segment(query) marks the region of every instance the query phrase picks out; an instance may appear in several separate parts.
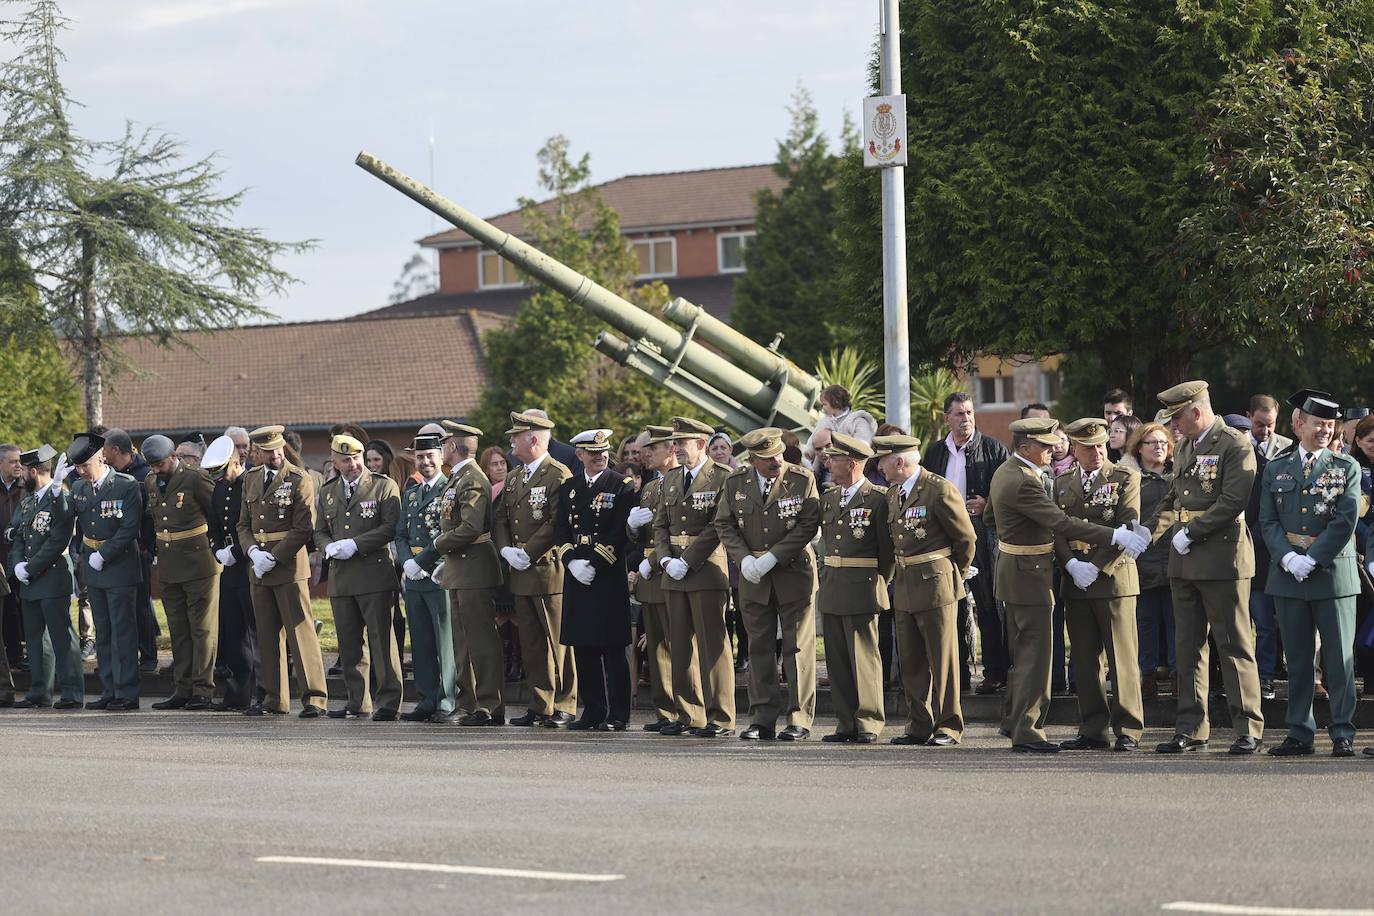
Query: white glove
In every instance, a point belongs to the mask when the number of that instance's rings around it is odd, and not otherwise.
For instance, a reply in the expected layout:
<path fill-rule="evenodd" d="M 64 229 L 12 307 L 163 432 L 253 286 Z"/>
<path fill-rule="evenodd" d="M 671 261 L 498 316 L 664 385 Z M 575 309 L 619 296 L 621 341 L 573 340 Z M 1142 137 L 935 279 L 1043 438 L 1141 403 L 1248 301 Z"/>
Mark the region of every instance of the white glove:
<path fill-rule="evenodd" d="M 980 570 L 975 566 L 970 565 L 963 576 L 965 582 L 978 576 Z"/>
<path fill-rule="evenodd" d="M 580 583 L 585 586 L 591 586 L 597 572 L 590 562 L 584 559 L 572 559 L 567 564 L 567 571 Z"/>
<path fill-rule="evenodd" d="M 1281 566 L 1292 575 L 1298 582 L 1302 582 L 1310 575 L 1317 565 L 1309 556 L 1295 554 L 1297 552 L 1290 551 L 1281 558 Z"/>
<path fill-rule="evenodd" d="M 1074 558 L 1067 561 L 1065 565 L 1065 570 L 1073 580 L 1076 586 L 1081 590 L 1086 590 L 1098 577 L 1100 571 L 1094 564 Z"/>
<path fill-rule="evenodd" d="M 501 548 L 500 553 L 501 557 L 513 568 L 518 568 L 516 558 L 519 552 L 516 548 L 508 546 Z"/>
<path fill-rule="evenodd" d="M 631 531 L 637 531 L 645 525 L 651 522 L 653 518 L 653 511 L 646 507 L 638 506 L 630 510 L 627 521 L 628 526 Z"/>
<path fill-rule="evenodd" d="M 64 452 L 60 457 L 53 474 L 52 480 L 47 489 L 55 492 L 60 489 L 64 479 L 72 468 L 67 463 L 66 456 Z"/>
<path fill-rule="evenodd" d="M 276 560 L 270 552 L 256 546 L 250 549 L 250 558 L 255 575 L 261 580 L 276 564 Z"/>
<path fill-rule="evenodd" d="M 334 547 L 333 558 L 339 560 L 347 560 L 354 556 L 357 551 L 356 541 L 352 539 L 344 539 L 339 541 L 333 542 L 330 546 Z"/>
<path fill-rule="evenodd" d="M 96 571 L 102 571 L 105 561 L 103 557 L 98 551 L 93 551 L 87 560 L 92 569 Z"/>
<path fill-rule="evenodd" d="M 1191 545 L 1191 541 L 1185 529 L 1180 529 L 1172 539 L 1172 545 L 1174 550 L 1181 556 L 1189 554 Z"/>
<path fill-rule="evenodd" d="M 430 579 L 437 584 L 441 578 L 441 573 L 445 566 L 445 561 L 441 560 L 429 574 Z"/>
<path fill-rule="evenodd" d="M 517 548 L 507 547 L 502 550 L 502 555 L 506 558 L 509 565 L 514 569 L 521 572 L 530 568 L 531 562 L 527 552 L 522 548 Z"/>
<path fill-rule="evenodd" d="M 29 584 L 29 576 L 27 568 L 27 562 L 21 562 L 15 565 L 14 570 L 15 578 L 25 585 Z"/>
<path fill-rule="evenodd" d="M 406 560 L 403 566 L 403 571 L 405 578 L 414 581 L 422 580 L 427 574 L 413 558 Z"/>
<path fill-rule="evenodd" d="M 324 549 L 324 556 L 328 559 L 332 559 L 336 556 L 338 548 L 337 546 L 337 542 L 330 542 Z"/>
<path fill-rule="evenodd" d="M 755 565 L 755 570 L 760 580 L 770 572 L 771 572 L 778 562 L 777 557 L 770 552 L 766 552 L 760 557 L 756 558 Z"/>
<path fill-rule="evenodd" d="M 684 578 L 691 569 L 686 562 L 679 558 L 672 558 L 666 561 L 665 567 L 667 574 L 675 580 L 680 580 Z"/>
<path fill-rule="evenodd" d="M 219 550 L 215 551 L 215 556 L 222 566 L 227 567 L 233 566 L 237 561 L 233 554 L 232 547 L 226 547 Z"/>
<path fill-rule="evenodd" d="M 741 575 L 748 581 L 753 584 L 759 584 L 762 577 L 757 568 L 758 564 L 758 560 L 751 555 L 743 558 L 740 565 Z"/>
<path fill-rule="evenodd" d="M 642 579 L 650 579 L 652 572 L 652 565 L 646 557 L 639 565 L 638 570 L 639 574 Z"/>
<path fill-rule="evenodd" d="M 1149 547 L 1150 541 L 1147 530 L 1144 535 L 1130 526 L 1124 524 L 1113 531 L 1112 544 L 1120 548 L 1133 559 L 1137 557 Z"/>

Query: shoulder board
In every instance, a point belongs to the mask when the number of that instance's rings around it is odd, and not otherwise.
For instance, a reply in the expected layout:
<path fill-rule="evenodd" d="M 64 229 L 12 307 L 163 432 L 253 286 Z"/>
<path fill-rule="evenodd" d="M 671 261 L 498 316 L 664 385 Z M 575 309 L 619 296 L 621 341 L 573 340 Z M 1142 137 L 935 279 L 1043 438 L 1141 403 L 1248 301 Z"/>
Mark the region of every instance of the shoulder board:
<path fill-rule="evenodd" d="M 878 494 L 886 495 L 890 488 L 887 486 L 874 483 L 870 481 L 869 484 Z"/>
<path fill-rule="evenodd" d="M 1246 433 L 1228 426 L 1223 426 L 1223 432 L 1231 438 L 1233 442 L 1242 442 L 1248 439 L 1248 433 Z"/>
<path fill-rule="evenodd" d="M 623 476 L 623 484 L 629 485 L 633 483 L 633 477 L 629 476 Z"/>
<path fill-rule="evenodd" d="M 788 473 L 805 478 L 809 478 L 812 476 L 812 472 L 799 466 L 789 464 L 786 469 Z"/>
<path fill-rule="evenodd" d="M 726 471 L 733 473 L 734 471 L 744 469 L 733 469 L 728 465 L 711 459 L 711 462 L 714 466 Z"/>
<path fill-rule="evenodd" d="M 728 466 L 713 462 L 716 466 L 724 469 L 728 471 L 728 475 L 727 480 L 738 478 L 743 478 L 754 469 L 748 465 L 733 469 L 729 469 Z"/>

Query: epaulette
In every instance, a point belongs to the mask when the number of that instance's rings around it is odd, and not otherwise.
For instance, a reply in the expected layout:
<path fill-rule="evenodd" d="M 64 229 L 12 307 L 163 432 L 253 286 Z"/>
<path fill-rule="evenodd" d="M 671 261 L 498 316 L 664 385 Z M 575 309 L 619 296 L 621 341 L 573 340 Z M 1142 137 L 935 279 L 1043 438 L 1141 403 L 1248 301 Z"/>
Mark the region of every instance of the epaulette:
<path fill-rule="evenodd" d="M 633 478 L 630 476 L 626 476 L 622 479 L 624 484 L 628 485 L 633 483 Z"/>
<path fill-rule="evenodd" d="M 728 465 L 710 458 L 712 464 L 719 468 L 728 472 L 734 473 L 740 471 L 744 471 L 752 469 L 747 465 L 742 466 L 739 468 L 732 468 Z"/>

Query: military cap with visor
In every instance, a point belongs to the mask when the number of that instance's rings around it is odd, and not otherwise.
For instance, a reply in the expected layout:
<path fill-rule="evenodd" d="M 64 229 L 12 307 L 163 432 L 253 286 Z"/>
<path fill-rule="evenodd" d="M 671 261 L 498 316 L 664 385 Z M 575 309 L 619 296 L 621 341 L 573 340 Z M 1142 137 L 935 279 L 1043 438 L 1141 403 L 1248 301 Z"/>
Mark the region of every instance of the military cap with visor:
<path fill-rule="evenodd" d="M 1104 445 L 1108 442 L 1107 421 L 1102 418 L 1080 418 L 1064 426 L 1064 432 L 1072 443 L 1089 446 Z"/>
<path fill-rule="evenodd" d="M 690 418 L 676 416 L 671 418 L 672 432 L 672 439 L 683 439 L 710 438 L 715 432 L 714 428 L 703 422 Z"/>
<path fill-rule="evenodd" d="M 1051 418 L 1024 418 L 1013 421 L 1008 428 L 1013 434 L 1023 436 L 1042 445 L 1056 445 L 1059 440 L 1057 434 L 1060 422 Z"/>
<path fill-rule="evenodd" d="M 1304 388 L 1293 394 L 1287 399 L 1287 404 L 1308 415 L 1327 420 L 1339 420 L 1343 411 L 1330 393 L 1314 389 Z"/>
<path fill-rule="evenodd" d="M 87 431 L 76 435 L 66 450 L 68 461 L 73 465 L 81 465 L 92 459 L 95 455 L 101 452 L 105 442 L 104 437 L 92 431 Z"/>
<path fill-rule="evenodd" d="M 151 464 L 155 464 L 164 460 L 171 456 L 175 449 L 175 445 L 169 437 L 162 435 L 152 435 L 143 440 L 141 447 L 141 451 L 145 459 Z"/>
<path fill-rule="evenodd" d="M 646 445 L 655 445 L 670 441 L 673 437 L 673 428 L 669 426 L 650 425 L 645 428 L 649 435 Z"/>
<path fill-rule="evenodd" d="M 232 439 L 227 436 L 220 436 L 211 442 L 207 447 L 201 461 L 201 468 L 209 473 L 215 472 L 225 467 L 236 454 L 236 450 Z"/>
<path fill-rule="evenodd" d="M 830 444 L 821 451 L 828 457 L 863 461 L 874 456 L 874 449 L 867 443 L 862 440 L 837 432 L 832 432 Z"/>
<path fill-rule="evenodd" d="M 442 439 L 453 438 L 482 437 L 483 430 L 469 424 L 448 420 L 442 420 L 439 427 L 443 430 Z M 422 428 L 421 433 L 426 432 Z"/>
<path fill-rule="evenodd" d="M 739 442 L 742 447 L 747 450 L 751 458 L 758 458 L 763 459 L 776 457 L 782 454 L 784 450 L 782 439 L 783 431 L 776 427 L 766 427 L 748 432 L 740 438 Z"/>
<path fill-rule="evenodd" d="M 587 452 L 605 452 L 610 450 L 610 438 L 613 433 L 612 429 L 598 428 L 580 432 L 570 440 L 570 444 Z"/>
<path fill-rule="evenodd" d="M 1205 381 L 1195 380 L 1184 382 L 1167 389 L 1159 394 L 1158 399 L 1165 405 L 1156 417 L 1156 422 L 1166 422 L 1183 409 L 1207 397 L 1208 385 Z"/>
<path fill-rule="evenodd" d="M 364 453 L 364 445 L 356 438 L 347 434 L 340 434 L 333 437 L 330 447 L 332 453 L 347 456 L 355 456 Z"/>
<path fill-rule="evenodd" d="M 25 467 L 34 467 L 42 465 L 48 462 L 57 455 L 56 450 L 50 445 L 46 443 L 35 449 L 21 452 L 20 457 L 21 465 Z"/>
<path fill-rule="evenodd" d="M 894 434 L 892 435 L 875 436 L 872 441 L 872 449 L 874 454 L 881 457 L 915 451 L 920 451 L 921 441 L 918 437 L 902 434 Z"/>
<path fill-rule="evenodd" d="M 286 444 L 284 437 L 285 427 L 280 425 L 271 425 L 258 428 L 249 433 L 249 437 L 253 445 L 260 449 L 269 451 L 284 448 Z"/>
<path fill-rule="evenodd" d="M 519 412 L 511 411 L 510 416 L 511 428 L 506 431 L 506 435 L 514 435 L 520 433 L 538 430 L 552 430 L 555 425 L 552 421 L 544 417 L 528 412 Z"/>

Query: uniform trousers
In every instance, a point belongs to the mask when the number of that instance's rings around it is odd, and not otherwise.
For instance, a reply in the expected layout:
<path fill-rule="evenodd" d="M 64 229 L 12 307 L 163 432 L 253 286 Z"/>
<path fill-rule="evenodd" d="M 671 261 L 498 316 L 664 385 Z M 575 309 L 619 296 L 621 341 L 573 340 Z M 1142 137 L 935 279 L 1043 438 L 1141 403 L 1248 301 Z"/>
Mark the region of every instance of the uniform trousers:
<path fill-rule="evenodd" d="M 1352 648 L 1355 629 L 1355 596 L 1307 601 L 1282 597 L 1275 597 L 1279 626 L 1287 653 L 1289 673 L 1289 697 L 1287 711 L 1288 736 L 1310 746 L 1314 742 L 1316 725 L 1313 714 L 1315 634 L 1320 633 L 1322 666 L 1328 691 L 1331 717 L 1328 731 L 1331 738 L 1354 738 L 1356 730 L 1353 721 L 1357 699 L 1354 680 L 1354 662 Z"/>
<path fill-rule="evenodd" d="M 668 612 L 666 603 L 643 603 L 641 607 L 646 646 L 647 665 L 652 702 L 657 720 L 670 720 L 676 718 L 672 692 L 672 662 Z"/>
<path fill-rule="evenodd" d="M 458 660 L 460 670 L 465 670 L 467 679 L 464 689 L 470 694 L 471 712 L 484 712 L 495 718 L 505 718 L 505 709 L 502 691 L 505 671 L 504 648 L 495 623 L 496 609 L 496 589 L 456 589 L 449 592 L 456 620 L 453 629 L 456 634 L 460 634 L 464 649 L 464 658 Z"/>
<path fill-rule="evenodd" d="M 456 707 L 456 675 L 452 615 L 449 599 L 444 590 L 435 588 L 417 588 L 407 580 L 404 593 L 410 637 L 415 689 L 418 695 L 416 711 L 449 715 Z"/>
<path fill-rule="evenodd" d="M 377 711 L 398 712 L 402 699 L 402 676 L 398 649 L 393 628 L 393 596 L 391 590 L 358 595 L 331 596 L 330 600 L 339 641 L 340 661 L 347 692 L 347 708 L 358 714 L 370 714 L 374 708 L 369 678 L 371 672 L 376 684 L 375 706 Z"/>
<path fill-rule="evenodd" d="M 1008 642 L 1004 630 L 1004 624 L 994 593 L 994 582 L 991 573 L 995 566 L 991 545 L 991 538 L 980 517 L 973 520 L 977 536 L 974 565 L 986 573 L 968 582 L 969 597 L 975 604 L 974 610 L 981 642 L 984 677 L 995 682 L 1006 682 L 1009 660 Z"/>
<path fill-rule="evenodd" d="M 218 664 L 230 673 L 223 680 L 223 703 L 235 708 L 245 707 L 260 699 L 261 669 L 256 624 L 250 588 L 243 584 L 225 587 L 222 580 L 219 595 L 219 635 L 217 647 Z"/>
<path fill-rule="evenodd" d="M 263 706 L 278 712 L 288 712 L 290 707 L 286 653 L 287 644 L 295 660 L 297 683 L 302 704 L 323 708 L 327 702 L 327 690 L 322 655 L 310 607 L 307 580 L 297 580 L 281 584 L 268 586 L 254 582 L 251 587 L 263 676 Z"/>
<path fill-rule="evenodd" d="M 1096 740 L 1109 740 L 1113 734 L 1139 740 L 1143 731 L 1143 701 L 1141 692 L 1135 596 L 1108 598 L 1071 597 L 1066 598 L 1066 620 L 1076 678 L 1080 718 L 1079 735 Z M 1115 708 L 1110 708 L 1106 692 L 1106 673 L 1109 666 L 1115 694 Z"/>
<path fill-rule="evenodd" d="M 859 732 L 880 733 L 885 724 L 883 670 L 879 645 L 878 616 L 874 614 L 821 614 L 828 673 L 839 734 L 853 735 Z"/>
<path fill-rule="evenodd" d="M 101 698 L 138 701 L 140 697 L 139 637 L 135 605 L 138 594 L 138 585 L 104 588 L 92 585 L 88 587 L 96 636 L 97 668 L 102 687 Z"/>
<path fill-rule="evenodd" d="M 709 724 L 733 730 L 735 722 L 735 686 L 733 657 L 725 624 L 725 616 L 729 601 L 729 592 L 725 589 L 682 591 L 664 589 L 668 613 L 673 691 L 677 720 L 696 728 Z M 768 665 L 776 665 L 772 650 L 776 634 L 769 632 L 766 638 Z"/>
<path fill-rule="evenodd" d="M 545 595 L 514 595 L 514 602 L 523 662 L 531 695 L 529 707 L 538 714 L 547 716 L 559 712 L 576 715 L 577 681 L 572 649 L 559 643 L 562 611 L 562 593 Z"/>
<path fill-rule="evenodd" d="M 11 706 L 14 701 L 14 685 L 10 666 L 5 650 L 6 646 L 2 631 L 0 631 L 0 703 Z"/>
<path fill-rule="evenodd" d="M 957 634 L 959 604 L 951 603 L 940 607 L 913 612 L 898 609 L 895 616 L 902 682 L 908 709 L 908 720 L 905 734 L 920 738 L 928 738 L 938 732 L 959 740 L 964 726 L 961 707 L 959 649 Z"/>
<path fill-rule="evenodd" d="M 595 724 L 609 720 L 627 723 L 630 717 L 631 699 L 631 683 L 626 646 L 578 646 L 573 648 L 577 670 L 579 693 L 584 705 L 582 720 Z"/>
<path fill-rule="evenodd" d="M 161 583 L 160 590 L 169 632 L 173 657 L 174 696 L 186 698 L 194 696 L 209 698 L 214 694 L 214 669 L 219 631 L 219 573 L 207 577 L 175 583 Z"/>
<path fill-rule="evenodd" d="M 7 665 L 16 665 L 24 655 L 24 631 L 18 581 L 1 569 L 0 575 L 8 575 L 9 590 L 0 600 L 3 604 L 2 626 L 0 626 L 0 648 L 6 656 Z"/>
<path fill-rule="evenodd" d="M 786 716 L 788 725 L 809 729 L 814 719 L 816 696 L 816 623 L 814 605 L 810 595 L 800 600 L 781 602 L 774 594 L 767 603 L 744 600 L 741 607 L 742 615 L 750 640 L 750 673 L 748 689 L 751 723 L 774 729 L 779 716 Z M 781 634 L 781 661 L 787 677 L 786 690 L 779 682 L 775 644 L 779 630 Z"/>
<path fill-rule="evenodd" d="M 81 702 L 84 695 L 84 675 L 78 640 L 71 618 L 71 599 L 67 596 L 21 601 L 32 682 L 26 699 L 46 707 L 52 703 L 55 685 L 61 692 L 61 699 Z"/>
<path fill-rule="evenodd" d="M 1176 733 L 1195 740 L 1208 740 L 1210 733 L 1207 706 L 1209 689 L 1209 652 L 1207 640 L 1210 631 L 1218 649 L 1228 705 L 1236 735 L 1261 738 L 1264 725 L 1248 607 L 1250 579 L 1226 580 L 1188 580 L 1171 578 L 1174 611 L 1179 689 Z"/>
<path fill-rule="evenodd" d="M 137 633 L 139 660 L 144 663 L 156 664 L 158 658 L 157 651 L 157 640 L 160 630 L 152 604 L 151 595 L 151 586 L 153 563 L 153 555 L 140 549 L 137 551 L 142 568 L 142 579 L 138 587 L 135 609 L 137 625 Z"/>
<path fill-rule="evenodd" d="M 1008 602 L 1005 606 L 1008 647 L 1012 653 L 1003 727 L 1010 734 L 1013 745 L 1045 741 L 1044 724 L 1051 698 L 1051 672 L 1053 652 L 1053 636 L 1052 632 L 1053 604 L 1015 604 Z"/>

